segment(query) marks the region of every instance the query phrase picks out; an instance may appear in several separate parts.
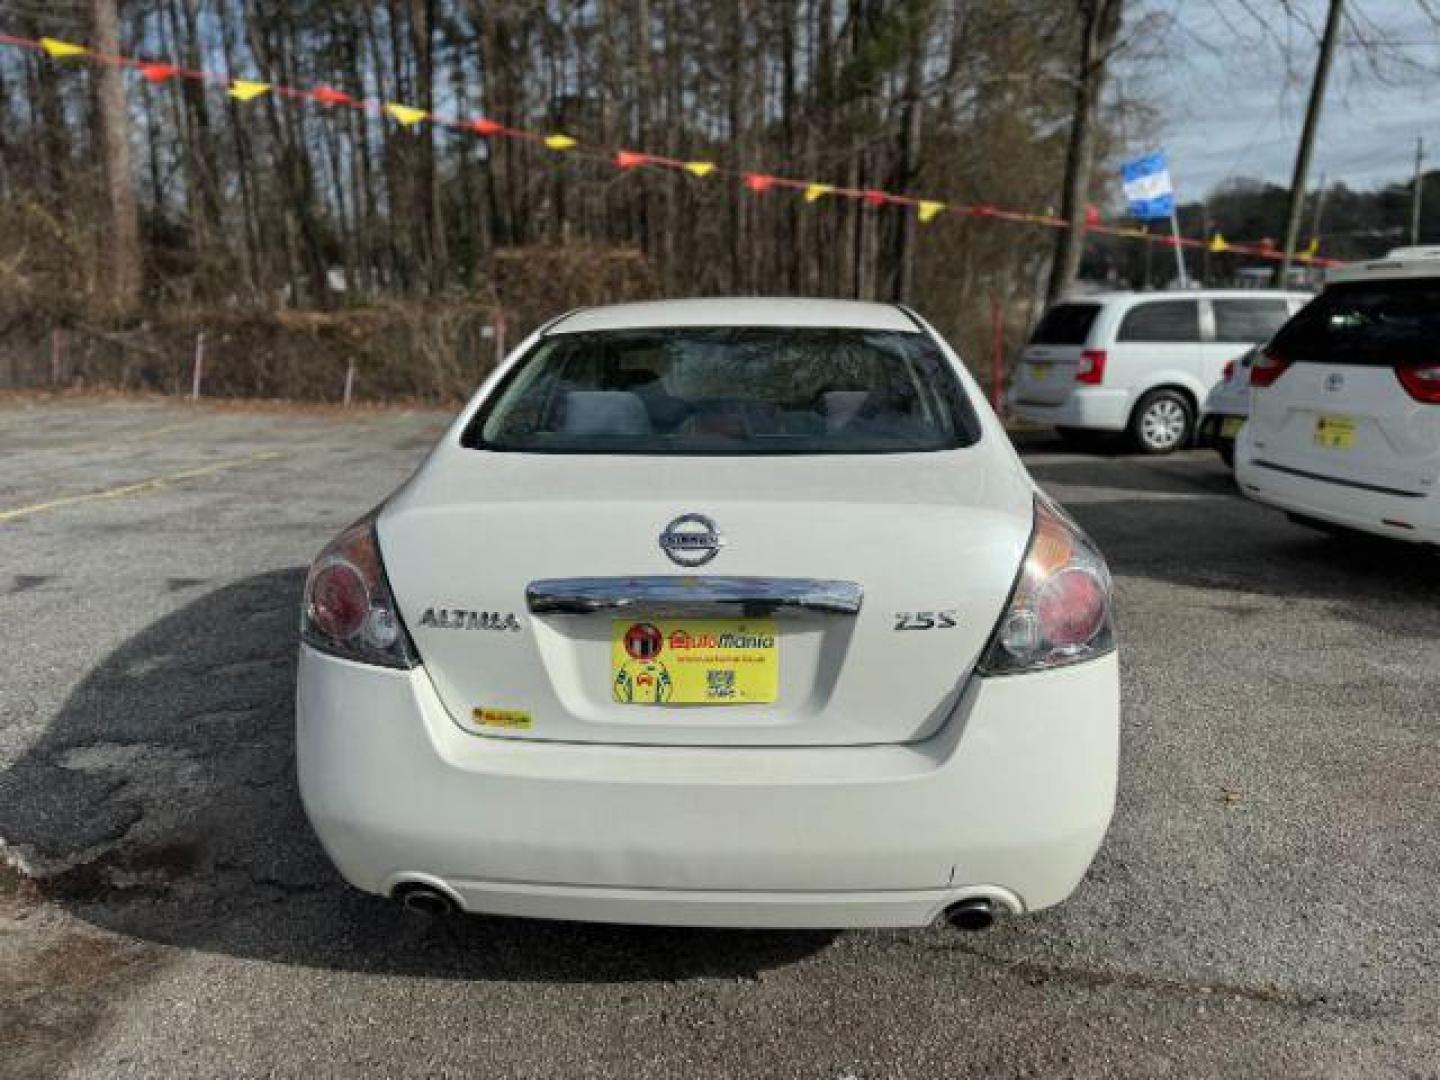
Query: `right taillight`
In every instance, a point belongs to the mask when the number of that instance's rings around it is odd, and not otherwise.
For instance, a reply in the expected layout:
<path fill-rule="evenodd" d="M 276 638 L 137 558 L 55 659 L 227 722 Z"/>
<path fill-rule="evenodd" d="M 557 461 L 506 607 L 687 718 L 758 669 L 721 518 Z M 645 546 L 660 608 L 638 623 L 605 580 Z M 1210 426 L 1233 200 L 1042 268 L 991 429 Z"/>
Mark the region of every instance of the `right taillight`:
<path fill-rule="evenodd" d="M 1088 349 L 1081 352 L 1076 371 L 1075 380 L 1079 384 L 1100 385 L 1103 381 L 1107 359 L 1107 354 L 1105 350 L 1094 350 Z"/>
<path fill-rule="evenodd" d="M 1222 381 L 1226 383 L 1232 382 L 1236 368 L 1236 360 L 1231 360 L 1226 363 L 1223 369 L 1222 376 Z"/>
<path fill-rule="evenodd" d="M 1258 350 L 1250 370 L 1250 386 L 1255 387 L 1268 387 L 1277 381 L 1290 366 L 1290 361 L 1271 348 Z"/>
<path fill-rule="evenodd" d="M 1036 498 L 1034 529 L 1009 601 L 978 666 L 983 675 L 1002 675 L 1054 668 L 1092 659 L 1110 652 L 1115 648 L 1111 603 L 1111 576 L 1103 559 L 1091 541 L 1065 513 L 1045 498 Z"/>
<path fill-rule="evenodd" d="M 1395 368 L 1396 374 L 1403 387 L 1412 398 L 1423 403 L 1440 404 L 1440 364 L 1422 364 L 1420 365 L 1400 365 Z"/>

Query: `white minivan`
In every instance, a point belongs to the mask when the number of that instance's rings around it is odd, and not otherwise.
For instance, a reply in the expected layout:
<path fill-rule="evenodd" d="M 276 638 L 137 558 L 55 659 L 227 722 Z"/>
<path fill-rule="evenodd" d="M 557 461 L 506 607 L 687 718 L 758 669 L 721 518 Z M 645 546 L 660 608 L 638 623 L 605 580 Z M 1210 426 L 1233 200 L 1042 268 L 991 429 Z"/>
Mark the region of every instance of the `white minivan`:
<path fill-rule="evenodd" d="M 1287 512 L 1292 519 L 1330 531 L 1356 530 L 1424 543 L 1440 544 L 1440 247 L 1395 249 L 1385 258 L 1332 270 L 1322 295 L 1278 333 L 1251 366 L 1251 415 L 1236 444 L 1237 479 L 1245 495 Z"/>
<path fill-rule="evenodd" d="M 1162 455 L 1189 445 L 1211 389 L 1222 379 L 1226 363 L 1268 338 L 1311 298 L 1306 293 L 1250 290 L 1193 290 L 1167 293 L 1114 292 L 1066 299 L 1046 311 L 1021 356 L 1008 405 L 1020 419 L 1056 427 L 1064 437 L 1091 432 L 1128 432 L 1142 452 Z"/>

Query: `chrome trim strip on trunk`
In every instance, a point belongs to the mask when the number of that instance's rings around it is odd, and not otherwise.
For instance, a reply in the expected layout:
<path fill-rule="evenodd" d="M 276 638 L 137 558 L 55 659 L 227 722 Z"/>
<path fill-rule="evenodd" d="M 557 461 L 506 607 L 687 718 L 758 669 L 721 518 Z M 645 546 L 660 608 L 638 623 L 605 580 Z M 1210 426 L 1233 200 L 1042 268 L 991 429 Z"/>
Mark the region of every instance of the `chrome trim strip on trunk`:
<path fill-rule="evenodd" d="M 592 577 L 536 580 L 526 586 L 527 609 L 535 615 L 619 612 L 635 609 L 658 614 L 708 616 L 735 614 L 753 617 L 806 611 L 855 616 L 861 608 L 864 590 L 855 582 L 802 578 L 696 576 L 638 576 L 634 577 Z"/>

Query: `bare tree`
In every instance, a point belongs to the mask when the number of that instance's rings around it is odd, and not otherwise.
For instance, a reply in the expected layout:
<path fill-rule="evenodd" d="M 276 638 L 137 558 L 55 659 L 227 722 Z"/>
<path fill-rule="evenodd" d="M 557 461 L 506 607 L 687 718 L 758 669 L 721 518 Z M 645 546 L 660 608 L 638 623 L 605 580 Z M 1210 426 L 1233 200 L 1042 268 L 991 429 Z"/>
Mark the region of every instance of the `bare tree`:
<path fill-rule="evenodd" d="M 100 280 L 107 281 L 108 306 L 117 313 L 129 314 L 140 306 L 143 285 L 139 217 L 132 163 L 129 122 L 123 71 L 112 65 L 98 65 L 95 76 L 95 113 L 100 136 L 101 159 L 109 210 L 107 247 L 111 272 Z M 93 39 L 96 51 L 113 55 L 120 52 L 120 30 L 117 0 L 92 0 L 91 9 Z"/>
<path fill-rule="evenodd" d="M 1074 73 L 1073 108 L 1063 176 L 1060 216 L 1069 224 L 1057 233 L 1047 292 L 1049 301 L 1057 299 L 1073 285 L 1079 270 L 1085 230 L 1085 210 L 1094 155 L 1097 115 L 1109 64 L 1122 22 L 1124 0 L 1075 0 L 1080 22 L 1079 56 Z"/>

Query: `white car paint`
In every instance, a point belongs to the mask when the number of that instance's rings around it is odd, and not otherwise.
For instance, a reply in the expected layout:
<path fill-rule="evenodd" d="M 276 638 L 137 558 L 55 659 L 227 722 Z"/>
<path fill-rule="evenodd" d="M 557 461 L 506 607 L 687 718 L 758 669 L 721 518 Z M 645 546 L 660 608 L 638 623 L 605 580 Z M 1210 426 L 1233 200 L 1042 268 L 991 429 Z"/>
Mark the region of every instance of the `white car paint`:
<path fill-rule="evenodd" d="M 1276 309 L 1271 325 L 1275 327 L 1309 298 L 1304 293 L 1255 290 L 1189 290 L 1157 293 L 1118 292 L 1069 297 L 1056 306 L 1094 307 L 1094 316 L 1081 340 L 1054 344 L 1037 339 L 1023 349 L 1008 400 L 1012 413 L 1023 420 L 1064 428 L 1116 432 L 1129 429 L 1138 404 L 1151 390 L 1178 390 L 1189 402 L 1192 423 L 1202 415 L 1212 389 L 1221 382 L 1225 365 L 1269 334 L 1250 340 L 1228 329 L 1230 308 L 1222 310 L 1222 305 L 1268 304 Z M 1126 319 L 1133 314 L 1155 310 L 1155 305 L 1191 305 L 1194 331 L 1182 340 L 1137 340 Z M 1076 381 L 1084 353 L 1104 354 L 1103 379 L 1094 385 Z M 1037 328 L 1037 338 L 1044 338 L 1045 320 Z"/>
<path fill-rule="evenodd" d="M 1052 669 L 983 676 L 976 666 L 1009 603 L 1035 524 L 1037 489 L 964 365 L 921 319 L 896 307 L 831 301 L 713 300 L 630 305 L 571 314 L 530 338 L 480 389 L 417 473 L 385 505 L 374 525 L 384 569 L 421 663 L 405 671 L 359 662 L 304 644 L 299 673 L 297 758 L 304 806 L 328 854 L 355 887 L 386 895 L 419 882 L 449 895 L 464 910 L 554 918 L 697 925 L 802 926 L 926 926 L 957 900 L 982 897 L 1013 913 L 1060 902 L 1082 878 L 1108 827 L 1116 792 L 1119 701 L 1115 651 Z M 962 449 L 921 453 L 707 457 L 489 452 L 461 445 L 470 421 L 544 335 L 694 326 L 846 327 L 931 335 L 975 409 L 981 437 Z M 527 606 L 527 584 L 576 576 L 658 575 L 702 585 L 712 577 L 838 579 L 864 587 L 858 615 L 797 611 L 781 620 L 781 685 L 773 705 L 635 707 L 610 700 L 610 618 L 593 614 L 538 614 Z M 689 510 L 716 520 L 726 543 L 712 563 L 680 575 L 655 540 L 666 522 Z M 453 630 L 423 617 L 433 608 L 515 615 L 517 629 Z M 471 712 L 481 706 L 533 715 L 533 728 L 479 727 Z M 900 633 L 896 613 L 944 609 L 956 625 Z"/>
<path fill-rule="evenodd" d="M 1252 387 L 1251 414 L 1236 446 L 1236 476 L 1245 495 L 1304 519 L 1421 543 L 1440 544 L 1440 401 L 1424 401 L 1406 390 L 1392 361 L 1373 363 L 1334 362 L 1308 354 L 1293 328 L 1303 316 L 1280 333 L 1271 345 L 1289 364 L 1271 385 Z M 1369 284 L 1379 290 L 1429 282 L 1440 296 L 1440 248 L 1398 249 L 1385 258 L 1338 268 L 1327 275 L 1327 290 L 1316 302 L 1318 312 L 1333 290 Z M 1324 445 L 1318 434 L 1320 423 L 1338 418 L 1349 432 L 1344 445 Z M 1424 346 L 1436 362 L 1425 369 L 1440 381 L 1440 337 Z M 1440 325 L 1440 306 L 1433 309 L 1434 325 Z"/>

